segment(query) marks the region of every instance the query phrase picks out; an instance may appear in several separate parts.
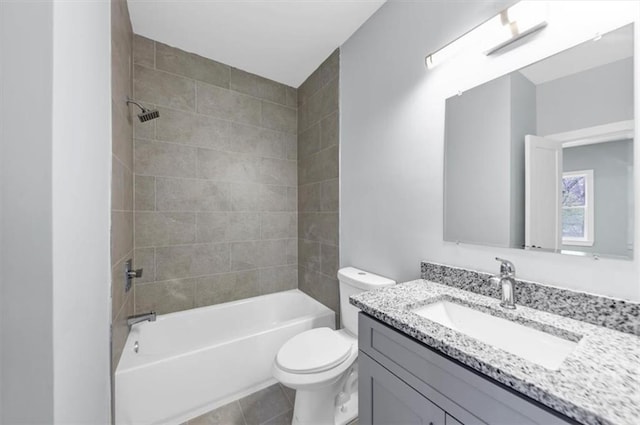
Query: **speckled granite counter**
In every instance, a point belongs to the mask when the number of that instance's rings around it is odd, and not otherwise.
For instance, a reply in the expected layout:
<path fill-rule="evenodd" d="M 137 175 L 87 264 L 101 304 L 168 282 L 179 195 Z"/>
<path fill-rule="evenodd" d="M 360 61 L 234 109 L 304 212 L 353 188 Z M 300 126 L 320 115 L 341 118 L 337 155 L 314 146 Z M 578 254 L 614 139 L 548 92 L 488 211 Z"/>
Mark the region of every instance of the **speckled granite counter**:
<path fill-rule="evenodd" d="M 505 310 L 499 306 L 499 300 L 445 285 L 423 280 L 418 280 L 352 296 L 349 301 L 366 313 L 454 359 L 495 380 L 571 418 L 586 424 L 603 424 L 636 425 L 640 423 L 640 337 L 517 305 L 517 310 Z M 562 364 L 558 370 L 552 371 L 500 349 L 493 347 L 413 313 L 412 309 L 444 298 L 557 335 L 566 339 L 579 340 L 578 346 Z"/>

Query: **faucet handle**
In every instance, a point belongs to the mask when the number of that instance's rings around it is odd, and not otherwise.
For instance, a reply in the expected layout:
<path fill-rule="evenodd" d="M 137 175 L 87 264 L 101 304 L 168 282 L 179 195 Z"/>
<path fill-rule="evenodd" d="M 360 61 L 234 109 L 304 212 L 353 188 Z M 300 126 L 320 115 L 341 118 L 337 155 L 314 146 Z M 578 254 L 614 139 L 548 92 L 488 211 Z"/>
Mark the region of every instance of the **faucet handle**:
<path fill-rule="evenodd" d="M 514 277 L 516 272 L 514 264 L 511 261 L 497 257 L 496 256 L 495 260 L 501 262 L 500 268 L 500 272 L 501 276 L 508 277 Z"/>

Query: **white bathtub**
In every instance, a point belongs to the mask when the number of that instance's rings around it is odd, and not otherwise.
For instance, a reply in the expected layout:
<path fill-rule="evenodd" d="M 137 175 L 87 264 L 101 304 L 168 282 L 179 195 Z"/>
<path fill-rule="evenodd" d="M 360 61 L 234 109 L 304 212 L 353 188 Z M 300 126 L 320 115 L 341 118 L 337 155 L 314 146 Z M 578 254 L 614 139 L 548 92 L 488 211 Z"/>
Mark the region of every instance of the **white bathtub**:
<path fill-rule="evenodd" d="M 157 321 L 135 324 L 127 339 L 123 353 L 115 373 L 115 416 L 117 425 L 134 424 L 163 424 L 180 423 L 276 382 L 271 375 L 271 366 L 277 352 L 283 343 L 296 334 L 309 329 L 323 326 L 335 328 L 334 312 L 297 289 L 217 305 L 158 316 Z M 137 341 L 139 348 L 137 354 L 133 348 Z"/>

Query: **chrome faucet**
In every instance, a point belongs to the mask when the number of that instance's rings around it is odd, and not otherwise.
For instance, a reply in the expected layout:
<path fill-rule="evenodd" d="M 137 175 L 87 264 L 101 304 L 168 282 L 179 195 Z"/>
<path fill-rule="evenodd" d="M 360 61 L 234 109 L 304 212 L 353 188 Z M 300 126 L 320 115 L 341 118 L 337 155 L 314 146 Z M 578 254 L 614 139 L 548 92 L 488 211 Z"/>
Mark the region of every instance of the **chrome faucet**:
<path fill-rule="evenodd" d="M 127 319 L 127 323 L 130 328 L 135 324 L 146 321 L 150 321 L 151 322 L 156 321 L 156 312 L 152 311 L 151 312 L 130 316 Z"/>
<path fill-rule="evenodd" d="M 507 309 L 516 309 L 514 292 L 515 280 L 515 266 L 510 261 L 496 257 L 497 261 L 501 262 L 500 270 L 500 274 L 490 278 L 490 282 L 494 285 L 500 286 L 502 290 L 502 294 L 500 306 Z"/>

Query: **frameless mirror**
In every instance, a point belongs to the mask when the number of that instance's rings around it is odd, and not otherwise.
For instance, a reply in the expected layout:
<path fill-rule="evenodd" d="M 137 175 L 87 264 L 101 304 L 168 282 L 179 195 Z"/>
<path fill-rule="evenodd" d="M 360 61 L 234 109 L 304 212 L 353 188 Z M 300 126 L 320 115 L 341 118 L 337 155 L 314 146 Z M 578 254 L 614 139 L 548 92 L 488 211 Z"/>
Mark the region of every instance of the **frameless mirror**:
<path fill-rule="evenodd" d="M 445 145 L 444 240 L 500 247 L 542 250 L 570 254 L 633 258 L 634 211 L 633 168 L 634 110 L 633 105 L 633 25 L 628 25 L 469 90 L 446 100 Z"/>

